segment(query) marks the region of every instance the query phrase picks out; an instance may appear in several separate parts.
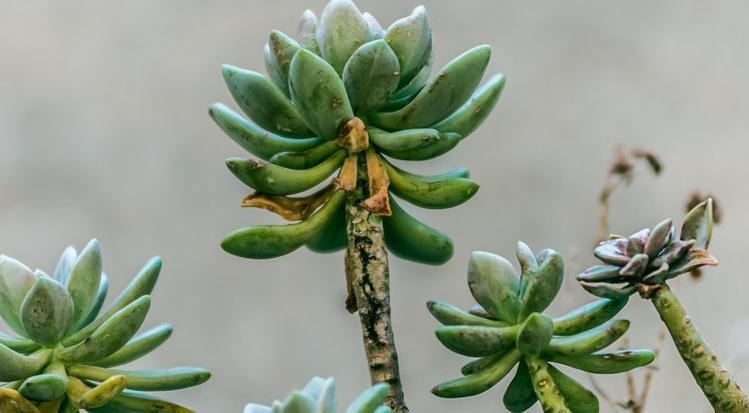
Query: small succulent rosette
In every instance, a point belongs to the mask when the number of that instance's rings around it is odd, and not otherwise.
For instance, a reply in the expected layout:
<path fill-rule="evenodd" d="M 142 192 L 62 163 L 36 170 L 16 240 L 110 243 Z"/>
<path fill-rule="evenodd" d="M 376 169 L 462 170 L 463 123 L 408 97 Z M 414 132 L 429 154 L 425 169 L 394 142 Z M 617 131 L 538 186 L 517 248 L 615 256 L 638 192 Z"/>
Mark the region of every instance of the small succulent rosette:
<path fill-rule="evenodd" d="M 593 266 L 576 277 L 585 289 L 591 293 L 600 297 L 615 298 L 628 296 L 638 291 L 643 298 L 648 298 L 651 292 L 667 281 L 679 275 L 693 271 L 703 266 L 713 266 L 719 263 L 707 250 L 712 235 L 713 219 L 713 209 L 712 200 L 708 199 L 694 207 L 687 215 L 682 226 L 680 235 L 677 239 L 675 228 L 671 219 L 664 220 L 651 229 L 643 229 L 627 237 L 612 234 L 609 239 L 600 243 L 596 248 L 593 254 L 605 264 Z"/>
<path fill-rule="evenodd" d="M 249 404 L 244 408 L 244 413 L 336 413 L 336 406 L 335 383 L 333 378 L 324 379 L 319 377 L 315 377 L 309 381 L 303 389 L 292 392 L 284 401 L 276 401 L 270 406 L 254 404 Z M 378 384 L 360 394 L 350 406 L 346 409 L 346 413 L 389 413 L 393 410 L 389 407 L 382 404 L 388 394 L 388 384 Z"/>
<path fill-rule="evenodd" d="M 518 243 L 517 255 L 523 273 L 520 277 L 510 262 L 502 257 L 484 252 L 474 252 L 469 262 L 468 281 L 470 291 L 479 304 L 468 312 L 446 303 L 433 301 L 428 303 L 429 312 L 444 325 L 436 330 L 437 337 L 447 348 L 459 354 L 478 358 L 462 367 L 463 377 L 437 385 L 432 391 L 437 396 L 448 398 L 468 397 L 485 392 L 504 378 L 517 365 L 515 374 L 503 397 L 504 406 L 511 412 L 524 412 L 539 401 L 545 412 L 569 412 L 578 413 L 599 412 L 599 402 L 594 394 L 554 365 L 559 364 L 595 374 L 611 374 L 623 372 L 652 363 L 655 354 L 649 350 L 623 350 L 608 352 L 601 351 L 613 343 L 628 330 L 628 320 L 610 320 L 623 308 L 627 300 L 600 299 L 558 318 L 552 318 L 541 313 L 550 305 L 560 289 L 563 276 L 563 259 L 554 250 L 546 249 L 535 256 L 525 243 Z"/>
<path fill-rule="evenodd" d="M 421 6 L 384 30 L 371 14 L 361 12 L 351 0 L 330 0 L 319 18 L 309 9 L 304 13 L 296 40 L 276 30 L 272 32 L 264 51 L 267 75 L 227 65 L 223 67 L 224 80 L 245 118 L 221 103 L 212 105 L 209 115 L 236 143 L 260 159 L 230 158 L 226 163 L 232 174 L 255 191 L 243 201 L 243 206 L 265 208 L 297 223 L 285 226 L 253 226 L 233 232 L 221 244 L 228 253 L 247 258 L 275 258 L 304 246 L 321 253 L 338 251 L 346 246 L 345 193 L 355 192 L 358 182 L 365 182 L 368 189 L 360 204 L 383 218 L 386 245 L 394 255 L 418 262 L 440 265 L 452 256 L 453 248 L 449 237 L 413 218 L 392 199 L 391 194 L 416 206 L 427 208 L 450 208 L 468 200 L 478 191 L 478 184 L 468 179 L 468 171 L 462 167 L 434 176 L 420 176 L 400 169 L 391 160 L 424 161 L 443 155 L 480 126 L 496 104 L 505 83 L 503 75 L 496 75 L 480 87 L 491 53 L 489 46 L 478 46 L 457 57 L 432 76 L 432 34 L 425 8 Z M 317 188 L 336 173 L 330 184 L 310 195 L 290 197 Z"/>
<path fill-rule="evenodd" d="M 150 308 L 152 292 L 160 272 L 161 260 L 154 257 L 142 268 L 129 285 L 112 303 L 105 312 L 101 312 L 108 290 L 107 276 L 102 272 L 102 261 L 99 243 L 93 239 L 79 255 L 71 246 L 65 250 L 52 276 L 39 270 L 33 271 L 15 259 L 0 255 L 0 315 L 18 337 L 0 334 L 0 384 L 0 413 L 70 413 L 82 410 L 102 413 L 125 412 L 192 412 L 187 408 L 147 395 L 141 391 L 160 391 L 181 389 L 198 385 L 209 379 L 210 374 L 203 369 L 184 367 L 169 369 L 126 371 L 112 368 L 134 361 L 156 349 L 168 339 L 172 332 L 170 325 L 160 326 L 136 336 Z"/>

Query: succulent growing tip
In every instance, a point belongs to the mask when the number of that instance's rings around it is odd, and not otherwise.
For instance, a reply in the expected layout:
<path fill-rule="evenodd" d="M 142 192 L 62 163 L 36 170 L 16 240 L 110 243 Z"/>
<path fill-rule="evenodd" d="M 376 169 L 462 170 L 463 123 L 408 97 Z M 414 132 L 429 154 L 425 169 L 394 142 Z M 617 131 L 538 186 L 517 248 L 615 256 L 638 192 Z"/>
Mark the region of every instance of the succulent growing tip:
<path fill-rule="evenodd" d="M 666 219 L 650 229 L 643 229 L 627 237 L 612 235 L 596 247 L 593 254 L 605 264 L 591 267 L 576 277 L 586 290 L 595 295 L 608 298 L 619 298 L 638 292 L 645 298 L 649 298 L 652 292 L 667 281 L 681 274 L 690 272 L 700 267 L 717 265 L 718 261 L 707 251 L 712 234 L 713 220 L 712 200 L 708 199 L 696 206 L 687 214 L 678 237 L 672 219 Z"/>

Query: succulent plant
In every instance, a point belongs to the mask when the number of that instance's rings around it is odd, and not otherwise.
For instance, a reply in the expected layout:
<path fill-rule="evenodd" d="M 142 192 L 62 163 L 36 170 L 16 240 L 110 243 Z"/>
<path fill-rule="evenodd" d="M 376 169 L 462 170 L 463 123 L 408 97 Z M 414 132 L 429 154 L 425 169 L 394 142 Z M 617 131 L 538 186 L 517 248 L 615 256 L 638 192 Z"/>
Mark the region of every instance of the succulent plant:
<path fill-rule="evenodd" d="M 700 267 L 717 265 L 717 261 L 707 250 L 711 239 L 713 226 L 713 205 L 712 198 L 698 204 L 687 213 L 678 240 L 671 220 L 664 220 L 651 229 L 641 230 L 627 238 L 613 235 L 595 249 L 594 255 L 605 263 L 590 268 L 578 276 L 583 287 L 594 295 L 605 297 L 625 297 L 637 291 L 642 298 L 650 300 L 667 328 L 682 358 L 713 408 L 719 413 L 749 413 L 749 399 L 727 370 L 723 368 L 717 356 L 701 335 L 684 308 L 666 282 L 681 274 L 688 273 Z"/>
<path fill-rule="evenodd" d="M 706 265 L 717 265 L 717 260 L 707 251 L 712 233 L 712 201 L 708 200 L 697 205 L 688 213 L 682 226 L 680 235 L 677 239 L 672 219 L 663 220 L 651 229 L 643 229 L 628 237 L 612 235 L 596 247 L 593 254 L 605 264 L 591 267 L 577 277 L 583 287 L 591 293 L 601 297 L 616 298 L 629 295 L 637 291 L 644 296 L 649 295 L 652 290 L 668 280 Z"/>
<path fill-rule="evenodd" d="M 598 412 L 599 404 L 596 395 L 553 365 L 560 364 L 591 373 L 602 374 L 620 373 L 651 363 L 655 356 L 651 350 L 622 350 L 611 352 L 600 352 L 626 333 L 629 326 L 628 320 L 611 320 L 626 304 L 627 299 L 601 299 L 579 308 L 561 317 L 553 318 L 543 314 L 559 291 L 563 276 L 563 260 L 557 252 L 547 248 L 536 255 L 521 241 L 516 249 L 522 272 L 521 277 L 507 259 L 487 252 L 474 252 L 470 260 L 468 272 L 468 285 L 478 305 L 468 312 L 446 303 L 431 300 L 427 306 L 433 316 L 444 325 L 436 330 L 437 337 L 447 348 L 462 355 L 478 358 L 462 367 L 463 377 L 437 385 L 432 391 L 437 396 L 449 398 L 466 397 L 484 392 L 499 382 L 517 365 L 515 375 L 504 394 L 503 403 L 510 412 L 523 412 L 539 401 L 544 411 L 558 413 L 568 412 L 579 413 Z"/>
<path fill-rule="evenodd" d="M 335 383 L 332 378 L 324 379 L 316 377 L 309 381 L 303 389 L 292 392 L 284 401 L 275 401 L 270 407 L 256 404 L 248 404 L 245 408 L 244 413 L 335 413 L 336 409 Z M 390 413 L 392 409 L 382 404 L 388 392 L 387 384 L 378 384 L 359 395 L 353 403 L 346 409 L 346 413 Z"/>
<path fill-rule="evenodd" d="M 349 0 L 330 0 L 319 19 L 309 9 L 303 14 L 297 41 L 274 29 L 264 50 L 267 75 L 226 65 L 222 73 L 233 98 L 249 120 L 222 104 L 214 104 L 209 111 L 213 119 L 236 143 L 260 159 L 230 158 L 225 162 L 233 174 L 255 191 L 244 200 L 242 206 L 265 208 L 297 223 L 284 226 L 264 225 L 239 229 L 225 238 L 221 246 L 229 253 L 248 258 L 272 258 L 287 254 L 305 245 L 314 252 L 335 252 L 347 246 L 345 200 L 357 185 L 357 169 L 366 170 L 368 195 L 360 204 L 372 212 L 383 217 L 386 247 L 396 256 L 419 262 L 440 265 L 452 256 L 453 248 L 449 237 L 413 218 L 391 198 L 391 194 L 417 206 L 428 208 L 449 208 L 465 202 L 475 194 L 479 185 L 468 178 L 468 171 L 462 167 L 434 176 L 417 176 L 394 165 L 390 159 L 416 161 L 428 160 L 448 152 L 482 123 L 496 103 L 506 81 L 498 74 L 479 87 L 491 55 L 489 46 L 478 46 L 457 57 L 430 78 L 432 63 L 432 34 L 425 7 L 417 7 L 411 15 L 396 21 L 385 31 L 370 13 L 363 13 Z M 333 182 L 309 196 L 289 197 L 319 186 L 338 170 Z"/>
<path fill-rule="evenodd" d="M 0 255 L 0 316 L 19 337 L 0 334 L 0 382 L 5 382 L 0 389 L 0 412 L 5 413 L 69 413 L 81 410 L 105 413 L 130 412 L 192 412 L 186 408 L 146 395 L 140 391 L 159 391 L 180 389 L 198 385 L 209 379 L 210 374 L 203 369 L 184 367 L 169 369 L 126 371 L 112 368 L 134 361 L 156 349 L 169 338 L 173 329 L 166 324 L 135 336 L 147 314 L 151 303 L 151 295 L 161 268 L 161 260 L 157 257 L 147 262 L 125 290 L 115 299 L 106 311 L 100 314 L 108 289 L 107 277 L 102 271 L 102 261 L 99 243 L 94 239 L 78 254 L 72 246 L 64 250 L 52 277 L 39 270 L 33 271 L 15 259 Z"/>

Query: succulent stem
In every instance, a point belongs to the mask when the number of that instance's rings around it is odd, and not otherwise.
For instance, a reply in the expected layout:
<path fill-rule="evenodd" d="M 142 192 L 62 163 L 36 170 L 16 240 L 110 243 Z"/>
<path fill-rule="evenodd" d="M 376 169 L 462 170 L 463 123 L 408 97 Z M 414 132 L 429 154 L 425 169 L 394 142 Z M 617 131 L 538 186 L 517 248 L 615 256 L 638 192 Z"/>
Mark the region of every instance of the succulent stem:
<path fill-rule="evenodd" d="M 551 376 L 547 362 L 537 357 L 529 356 L 526 360 L 531 377 L 534 390 L 541 404 L 542 408 L 545 413 L 571 413 L 571 411 L 566 405 L 563 396 Z"/>
<path fill-rule="evenodd" d="M 651 295 L 651 300 L 670 333 L 679 353 L 691 372 L 695 380 L 713 407 L 716 413 L 744 413 L 749 412 L 749 400 L 738 384 L 722 366 L 716 355 L 707 344 L 670 288 L 664 283 Z"/>
<path fill-rule="evenodd" d="M 368 187 L 367 169 L 364 163 L 364 155 L 360 154 L 356 189 L 350 194 L 347 206 L 347 232 L 348 242 L 345 260 L 345 266 L 349 295 L 346 305 L 350 312 L 358 312 L 362 328 L 364 345 L 372 384 L 385 383 L 390 384 L 390 390 L 385 403 L 392 408 L 394 413 L 405 413 L 409 411 L 405 403 L 400 377 L 391 319 L 388 260 L 381 217 L 370 212 L 361 205 L 368 196 Z"/>

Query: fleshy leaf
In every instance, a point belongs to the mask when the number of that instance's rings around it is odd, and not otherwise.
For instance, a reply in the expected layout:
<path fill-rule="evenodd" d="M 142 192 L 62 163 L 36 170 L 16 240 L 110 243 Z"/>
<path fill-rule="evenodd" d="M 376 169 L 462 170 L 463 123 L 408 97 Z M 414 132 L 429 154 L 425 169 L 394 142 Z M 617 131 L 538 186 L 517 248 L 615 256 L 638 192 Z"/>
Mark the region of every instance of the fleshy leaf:
<path fill-rule="evenodd" d="M 518 295 L 520 284 L 520 279 L 511 263 L 503 257 L 486 252 L 477 251 L 473 253 L 469 262 L 468 273 L 468 283 L 472 294 L 476 300 L 487 312 L 501 321 L 514 323 L 517 319 L 520 303 Z"/>
<path fill-rule="evenodd" d="M 524 354 L 530 356 L 539 356 L 552 339 L 554 329 L 552 320 L 543 314 L 537 313 L 532 313 L 524 322 L 517 336 L 517 348 Z"/>
<path fill-rule="evenodd" d="M 38 271 L 37 280 L 25 298 L 21 307 L 21 320 L 29 338 L 41 344 L 52 346 L 60 342 L 73 321 L 73 301 L 65 288 L 57 282 Z"/>
<path fill-rule="evenodd" d="M 693 239 L 696 241 L 695 246 L 703 249 L 707 249 L 711 239 L 714 220 L 713 213 L 713 202 L 711 198 L 694 207 L 686 216 L 681 231 L 681 240 L 688 240 Z"/>
<path fill-rule="evenodd" d="M 544 250 L 539 255 L 539 268 L 535 271 L 531 271 L 524 273 L 521 279 L 521 290 L 520 294 L 521 304 L 519 316 L 519 320 L 523 320 L 529 315 L 534 312 L 541 312 L 547 308 L 556 296 L 561 286 L 564 269 L 564 264 L 560 255 L 556 252 L 552 250 Z"/>
<path fill-rule="evenodd" d="M 0 258 L 0 304 L 0 315 L 12 329 L 22 336 L 26 336 L 26 333 L 21 322 L 20 315 L 21 305 L 28 292 L 36 282 L 36 277 L 30 268 L 14 259 L 3 255 Z"/>
<path fill-rule="evenodd" d="M 318 136 L 331 140 L 338 137 L 340 127 L 354 116 L 343 82 L 332 66 L 327 62 L 309 51 L 302 49 L 297 52 L 292 61 L 290 69 L 290 88 L 292 99 L 306 125 Z"/>
<path fill-rule="evenodd" d="M 323 58 L 330 63 L 337 73 L 342 73 L 344 66 L 356 49 L 370 40 L 369 25 L 355 4 L 349 0 L 331 0 L 326 6 L 321 15 L 317 29 L 317 41 Z"/>
<path fill-rule="evenodd" d="M 96 300 L 97 294 L 101 280 L 102 266 L 101 250 L 98 241 L 94 239 L 90 241 L 77 258 L 71 270 L 67 285 L 67 289 L 74 305 L 73 312 L 72 325 L 75 326 L 84 318 L 88 315 Z"/>

